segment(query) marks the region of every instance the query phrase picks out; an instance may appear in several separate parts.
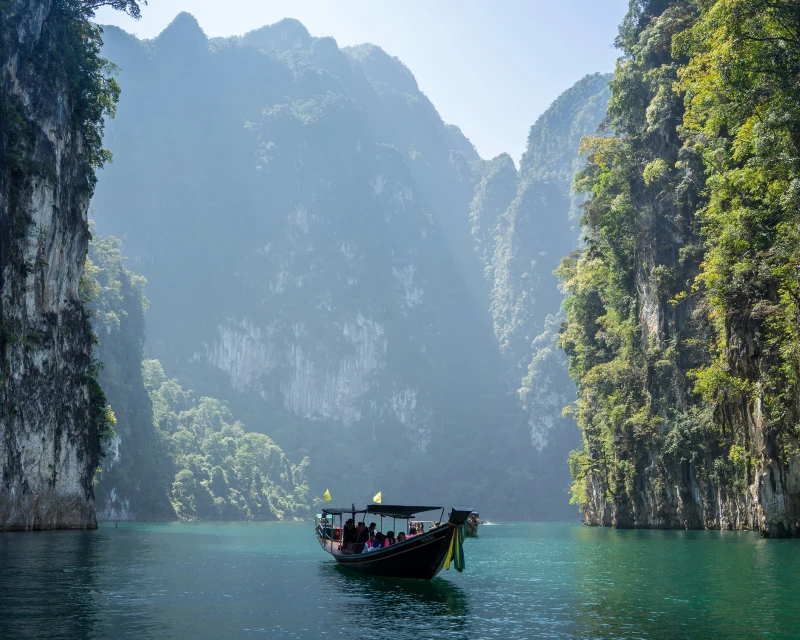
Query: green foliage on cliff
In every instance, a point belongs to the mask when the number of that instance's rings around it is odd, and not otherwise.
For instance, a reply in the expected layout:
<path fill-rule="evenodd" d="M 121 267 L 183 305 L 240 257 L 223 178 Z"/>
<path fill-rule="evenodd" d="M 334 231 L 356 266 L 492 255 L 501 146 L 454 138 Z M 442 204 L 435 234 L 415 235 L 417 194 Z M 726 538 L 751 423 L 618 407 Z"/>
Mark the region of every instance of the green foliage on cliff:
<path fill-rule="evenodd" d="M 585 450 L 573 454 L 570 467 L 577 480 L 572 497 L 578 501 L 586 500 L 584 483 L 588 474 L 602 477 L 608 499 L 631 495 L 639 464 L 661 433 L 661 417 L 647 392 L 649 374 L 655 373 L 655 360 L 665 360 L 667 344 L 660 342 L 657 326 L 649 344 L 640 327 L 641 314 L 636 291 L 636 255 L 642 235 L 650 230 L 656 210 L 667 209 L 674 215 L 680 215 L 673 198 L 683 176 L 678 172 L 645 182 L 642 171 L 660 159 L 659 154 L 669 151 L 674 166 L 678 145 L 673 135 L 670 146 L 664 144 L 662 133 L 674 127 L 671 83 L 675 81 L 675 68 L 666 44 L 675 28 L 676 15 L 643 28 L 638 21 L 623 26 L 619 42 L 626 54 L 620 61 L 613 81 L 608 120 L 614 136 L 585 139 L 581 151 L 588 154 L 587 166 L 576 179 L 576 190 L 589 193 L 583 216 L 587 247 L 563 260 L 558 273 L 568 296 L 565 303 L 567 321 L 561 335 L 561 345 L 570 357 L 570 375 L 579 382 L 579 397 L 572 407 L 585 438 Z M 661 369 L 672 369 L 667 359 Z"/>
<path fill-rule="evenodd" d="M 707 167 L 709 204 L 701 213 L 708 246 L 696 286 L 706 301 L 714 324 L 713 363 L 697 372 L 697 387 L 709 401 L 720 401 L 723 406 L 762 399 L 761 412 L 767 426 L 787 448 L 797 452 L 798 420 L 797 400 L 800 381 L 800 226 L 800 15 L 796 1 L 728 0 L 703 4 L 704 10 L 698 22 L 674 40 L 675 54 L 691 56 L 689 63 L 680 71 L 680 89 L 686 92 L 687 109 L 684 120 L 686 146 L 702 156 Z M 756 368 L 737 366 L 735 354 L 749 344 L 759 362 Z"/>
<path fill-rule="evenodd" d="M 104 117 L 113 116 L 119 90 L 107 61 L 100 56 L 101 30 L 90 22 L 96 8 L 104 4 L 138 15 L 136 0 L 54 0 L 50 2 L 14 2 L 0 1 L 0 57 L 3 69 L 0 93 L 0 280 L 0 380 L 5 381 L 12 375 L 23 390 L 21 394 L 3 384 L 4 399 L 0 402 L 0 420 L 13 442 L 14 425 L 6 420 L 8 410 L 46 430 L 48 419 L 32 410 L 36 402 L 34 390 L 58 380 L 69 400 L 58 404 L 51 395 L 42 406 L 55 412 L 56 436 L 76 420 L 81 426 L 80 434 L 70 433 L 85 454 L 82 476 L 87 496 L 91 494 L 91 478 L 103 451 L 112 441 L 115 419 L 99 383 L 97 365 L 89 358 L 93 336 L 89 321 L 79 301 L 72 298 L 80 254 L 74 264 L 74 253 L 86 250 L 85 216 L 87 200 L 96 183 L 95 172 L 110 156 L 101 148 Z M 8 478 L 25 476 L 16 470 L 5 474 Z M 35 290 L 35 312 L 29 301 Z M 51 227 L 50 215 L 57 212 Z M 37 318 L 47 320 L 37 326 Z"/>
<path fill-rule="evenodd" d="M 278 446 L 267 435 L 245 432 L 243 423 L 234 420 L 226 404 L 216 399 L 205 397 L 195 400 L 191 391 L 184 390 L 175 379 L 168 379 L 157 360 L 145 360 L 143 364 L 145 382 L 153 402 L 154 416 L 162 437 L 166 438 L 174 459 L 176 471 L 170 494 L 176 512 L 182 519 L 195 520 L 289 519 L 308 516 L 308 489 L 304 476 L 309 459 L 303 459 L 300 464 L 292 464 Z"/>
<path fill-rule="evenodd" d="M 584 434 L 584 448 L 572 455 L 573 499 L 582 504 L 587 499 L 586 479 L 593 477 L 605 493 L 599 499 L 615 503 L 619 520 L 632 517 L 634 494 L 650 482 L 674 483 L 690 461 L 684 458 L 672 459 L 671 452 L 684 451 L 677 440 L 689 435 L 676 427 L 697 400 L 685 373 L 706 363 L 708 358 L 701 343 L 706 324 L 696 312 L 694 299 L 675 307 L 668 302 L 692 287 L 703 248 L 694 211 L 702 204 L 703 170 L 699 160 L 682 146 L 678 131 L 683 115 L 682 97 L 673 90 L 683 60 L 672 58 L 671 38 L 691 24 L 696 12 L 691 3 L 674 3 L 665 9 L 646 2 L 636 3 L 622 25 L 618 43 L 623 52 L 614 77 L 607 125 L 612 137 L 585 138 L 581 150 L 589 155 L 586 166 L 576 179 L 576 190 L 589 194 L 583 212 L 586 248 L 563 260 L 558 272 L 567 295 L 561 345 L 570 357 L 570 374 L 579 384 L 578 400 L 571 407 Z M 715 466 L 702 458 L 691 461 L 693 472 L 706 479 L 715 477 Z M 717 451 L 712 441 L 698 443 L 708 454 Z"/>
<path fill-rule="evenodd" d="M 560 341 L 570 358 L 570 374 L 578 382 L 579 398 L 572 406 L 584 435 L 584 448 L 572 454 L 573 499 L 580 504 L 611 502 L 612 519 L 621 525 L 719 526 L 722 508 L 736 514 L 750 499 L 744 489 L 758 481 L 758 464 L 787 464 L 797 450 L 797 399 L 800 368 L 798 245 L 800 110 L 800 17 L 795 3 L 735 0 L 661 2 L 633 1 L 617 42 L 623 52 L 614 77 L 607 125 L 613 137 L 585 139 L 588 162 L 576 181 L 576 189 L 589 194 L 582 214 L 587 247 L 563 260 L 558 272 L 568 296 Z M 780 535 L 789 529 L 775 525 Z"/>
<path fill-rule="evenodd" d="M 100 6 L 108 6 L 125 12 L 135 18 L 140 16 L 139 2 L 135 0 L 54 0 L 46 27 L 56 44 L 51 48 L 43 48 L 32 61 L 50 81 L 43 87 L 40 99 L 52 101 L 66 100 L 70 107 L 69 113 L 71 124 L 83 134 L 85 144 L 83 160 L 86 164 L 87 189 L 91 194 L 96 183 L 95 171 L 112 158 L 110 152 L 102 147 L 102 138 L 106 116 L 113 119 L 120 94 L 120 87 L 114 78 L 115 67 L 100 55 L 102 44 L 102 29 L 91 21 Z M 66 88 L 66 96 L 57 94 L 62 88 Z M 52 55 L 50 51 L 57 51 L 57 55 Z"/>
<path fill-rule="evenodd" d="M 246 432 L 241 422 L 234 421 L 227 406 L 219 400 L 205 397 L 196 402 L 191 391 L 182 389 L 176 380 L 168 380 L 158 360 L 144 360 L 145 316 L 149 304 L 145 294 L 145 279 L 126 269 L 118 238 L 95 235 L 90 245 L 83 286 L 98 339 L 97 358 L 100 363 L 98 390 L 106 416 L 115 418 L 116 429 L 106 440 L 107 452 L 95 491 L 99 518 L 151 520 L 182 519 L 272 519 L 308 516 L 305 470 L 308 460 L 294 466 L 266 435 Z"/>
<path fill-rule="evenodd" d="M 98 381 L 115 415 L 115 433 L 106 443 L 106 454 L 95 492 L 96 503 L 100 518 L 105 519 L 123 519 L 162 520 L 176 517 L 167 496 L 172 474 L 168 451 L 153 424 L 152 406 L 143 382 L 141 365 L 144 355 L 145 314 L 148 304 L 144 290 L 145 280 L 125 267 L 118 238 L 93 235 L 84 272 L 84 287 L 93 300 L 89 305 L 94 330 L 98 337 L 97 358 L 102 364 L 98 374 Z"/>

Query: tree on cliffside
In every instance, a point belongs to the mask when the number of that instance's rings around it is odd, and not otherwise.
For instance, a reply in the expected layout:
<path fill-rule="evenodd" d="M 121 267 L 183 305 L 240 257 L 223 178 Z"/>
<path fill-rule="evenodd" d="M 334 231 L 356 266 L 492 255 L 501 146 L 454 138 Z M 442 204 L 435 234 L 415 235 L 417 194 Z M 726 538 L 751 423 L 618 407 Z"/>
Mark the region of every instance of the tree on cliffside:
<path fill-rule="evenodd" d="M 677 3 L 665 9 L 657 3 L 634 3 L 622 26 L 617 44 L 624 51 L 613 80 L 608 125 L 614 136 L 585 139 L 583 147 L 590 157 L 576 184 L 576 188 L 589 194 L 583 213 L 587 249 L 564 260 L 559 271 L 567 293 L 567 320 L 560 342 L 570 357 L 570 373 L 579 382 L 579 396 L 573 408 L 584 434 L 585 448 L 571 456 L 574 499 L 586 507 L 588 520 L 623 526 L 641 526 L 646 512 L 654 519 L 650 526 L 702 526 L 688 503 L 684 513 L 668 496 L 666 486 L 678 484 L 698 471 L 696 456 L 671 455 L 671 450 L 683 450 L 682 440 L 688 437 L 679 425 L 696 401 L 684 372 L 702 362 L 703 355 L 695 343 L 703 328 L 696 321 L 691 304 L 674 307 L 667 302 L 693 282 L 698 266 L 700 243 L 694 212 L 700 200 L 702 170 L 698 161 L 682 150 L 677 130 L 683 112 L 680 97 L 673 92 L 679 62 L 671 57 L 671 37 L 690 25 L 695 13 L 690 3 Z M 707 422 L 698 418 L 692 428 L 702 428 Z"/>
<path fill-rule="evenodd" d="M 196 401 L 191 391 L 183 389 L 176 380 L 167 378 L 160 363 L 154 359 L 142 362 L 145 381 L 153 403 L 156 424 L 161 437 L 165 438 L 174 461 L 176 472 L 170 494 L 173 505 L 180 518 L 187 520 L 264 520 L 300 518 L 309 516 L 306 474 L 309 461 L 306 457 L 298 464 L 292 464 L 280 448 L 265 434 L 246 432 L 242 423 L 234 420 L 227 405 L 216 398 L 203 397 Z"/>

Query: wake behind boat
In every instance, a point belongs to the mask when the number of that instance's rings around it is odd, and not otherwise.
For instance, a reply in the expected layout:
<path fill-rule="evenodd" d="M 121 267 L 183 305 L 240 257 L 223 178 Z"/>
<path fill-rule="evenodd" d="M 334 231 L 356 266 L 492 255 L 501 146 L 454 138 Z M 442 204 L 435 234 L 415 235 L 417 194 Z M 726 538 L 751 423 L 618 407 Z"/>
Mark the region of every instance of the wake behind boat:
<path fill-rule="evenodd" d="M 430 580 L 453 562 L 457 571 L 462 571 L 464 567 L 463 542 L 465 535 L 465 523 L 472 509 L 452 508 L 447 522 L 440 522 L 445 512 L 442 507 L 428 506 L 372 504 L 364 509 L 349 508 L 326 508 L 316 517 L 316 531 L 318 540 L 323 549 L 332 555 L 338 564 L 366 573 L 390 577 L 411 578 Z M 440 521 L 427 531 L 423 527 L 409 530 L 409 521 L 417 518 L 416 514 L 441 510 Z M 375 538 L 379 543 L 368 544 L 369 532 L 364 521 L 355 527 L 356 515 L 374 516 L 380 519 L 380 528 L 375 523 Z M 392 528 L 384 535 L 384 522 L 391 518 Z M 396 534 L 398 521 L 406 527 Z"/>

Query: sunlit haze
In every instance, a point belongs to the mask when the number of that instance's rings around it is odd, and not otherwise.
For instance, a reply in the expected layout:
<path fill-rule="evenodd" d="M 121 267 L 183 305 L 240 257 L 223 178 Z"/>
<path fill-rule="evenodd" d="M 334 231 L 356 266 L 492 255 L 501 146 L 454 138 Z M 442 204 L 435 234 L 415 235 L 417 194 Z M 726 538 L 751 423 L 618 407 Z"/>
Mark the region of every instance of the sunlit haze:
<path fill-rule="evenodd" d="M 502 0 L 489 3 L 476 0 L 377 2 L 367 0 L 329 1 L 243 0 L 153 0 L 137 22 L 108 7 L 97 12 L 98 23 L 117 25 L 142 38 L 156 37 L 182 10 L 193 14 L 209 37 L 238 35 L 286 17 L 299 19 L 314 37 L 333 36 L 341 47 L 370 41 L 406 63 L 445 121 L 459 126 L 486 159 L 508 151 L 517 162 L 524 149 L 528 128 L 556 97 L 588 73 L 613 71 L 618 52 L 612 44 L 628 4 L 627 0 Z"/>

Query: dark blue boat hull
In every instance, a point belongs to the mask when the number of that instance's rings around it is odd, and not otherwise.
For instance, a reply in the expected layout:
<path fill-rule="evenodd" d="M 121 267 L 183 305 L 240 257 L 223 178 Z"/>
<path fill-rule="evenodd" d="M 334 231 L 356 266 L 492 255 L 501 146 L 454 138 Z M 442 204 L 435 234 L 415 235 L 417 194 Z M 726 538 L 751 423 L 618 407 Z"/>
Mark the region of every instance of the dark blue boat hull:
<path fill-rule="evenodd" d="M 458 526 L 463 525 L 472 510 L 460 509 L 453 509 L 448 523 L 405 541 L 379 550 L 346 555 L 333 554 L 339 565 L 368 574 L 390 577 L 430 580 L 442 570 L 452 539 Z"/>

